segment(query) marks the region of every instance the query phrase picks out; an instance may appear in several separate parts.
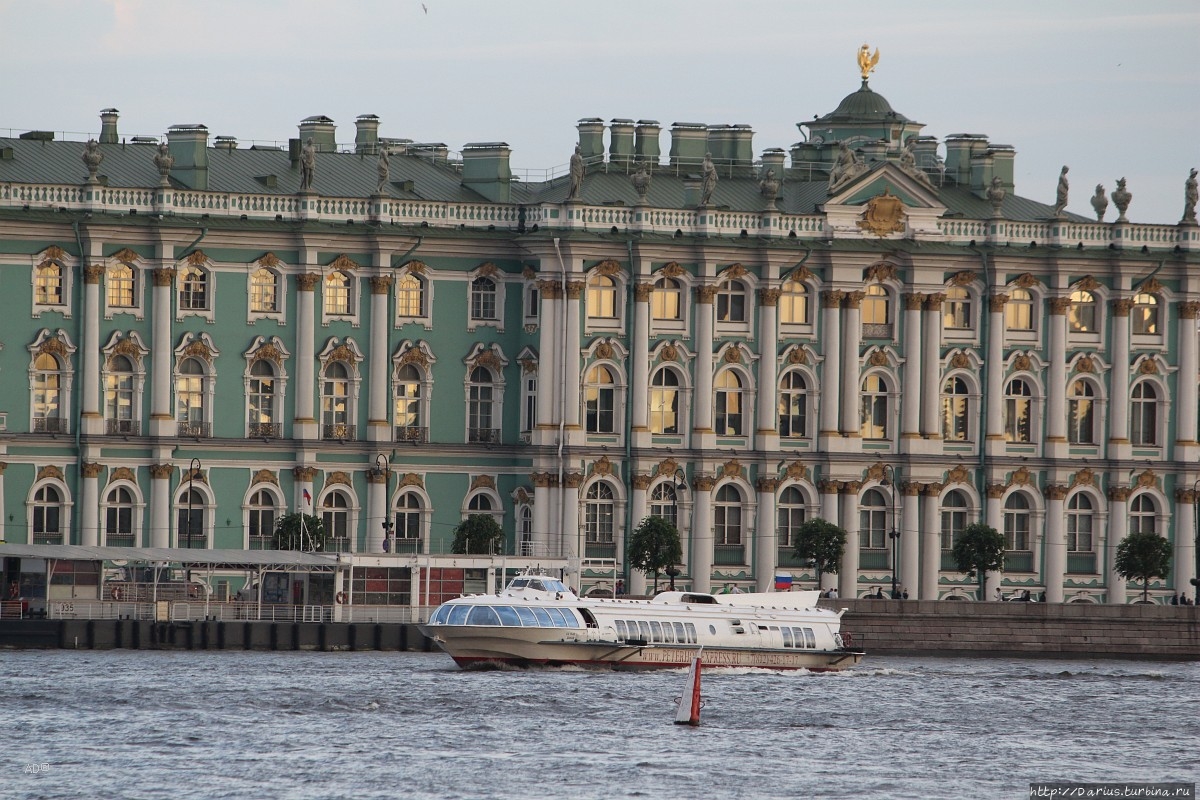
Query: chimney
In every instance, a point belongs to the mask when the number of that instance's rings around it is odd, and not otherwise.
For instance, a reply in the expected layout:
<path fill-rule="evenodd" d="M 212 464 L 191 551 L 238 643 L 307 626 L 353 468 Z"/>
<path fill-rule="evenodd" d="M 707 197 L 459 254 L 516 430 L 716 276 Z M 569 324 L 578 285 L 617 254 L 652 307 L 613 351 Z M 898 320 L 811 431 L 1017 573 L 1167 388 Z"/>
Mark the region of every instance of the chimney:
<path fill-rule="evenodd" d="M 621 119 L 613 118 L 610 125 L 610 136 L 609 161 L 615 165 L 627 166 L 631 163 L 634 152 L 634 122 L 630 119 Z"/>
<path fill-rule="evenodd" d="M 993 176 L 999 176 L 1005 188 L 1010 193 L 1015 191 L 1014 179 L 1015 161 L 1015 149 L 1011 145 L 999 144 L 991 144 L 989 150 L 993 157 Z"/>
<path fill-rule="evenodd" d="M 365 114 L 357 117 L 355 121 L 356 129 L 355 150 L 356 154 L 376 155 L 379 151 L 379 141 L 378 132 L 380 123 L 379 116 L 372 114 Z"/>
<path fill-rule="evenodd" d="M 168 130 L 167 137 L 169 152 L 174 159 L 174 163 L 170 173 L 173 178 L 191 189 L 208 190 L 208 155 L 207 150 L 208 128 L 201 124 L 180 124 L 171 126 Z"/>
<path fill-rule="evenodd" d="M 732 125 L 731 157 L 735 167 L 746 169 L 752 168 L 753 160 L 753 131 L 750 125 L 743 124 Z"/>
<path fill-rule="evenodd" d="M 469 143 L 464 146 L 462 152 L 462 184 L 491 201 L 508 203 L 511 196 L 511 173 L 509 161 L 511 151 L 507 143 L 499 142 Z"/>
<path fill-rule="evenodd" d="M 601 118 L 586 118 L 578 121 L 577 127 L 578 133 L 578 141 L 585 164 L 603 160 L 604 154 L 603 135 L 605 127 Z"/>
<path fill-rule="evenodd" d="M 214 139 L 214 148 L 228 151 L 237 150 L 237 141 L 236 137 L 230 136 L 216 136 Z"/>
<path fill-rule="evenodd" d="M 102 126 L 100 136 L 98 141 L 102 144 L 117 144 L 119 141 L 117 125 L 118 115 L 118 110 L 114 108 L 108 108 L 102 110 L 100 114 Z"/>
<path fill-rule="evenodd" d="M 661 155 L 659 137 L 661 128 L 657 120 L 639 120 L 636 125 L 635 156 L 646 164 L 649 169 L 657 164 Z"/>
<path fill-rule="evenodd" d="M 708 129 L 706 125 L 698 123 L 677 122 L 672 124 L 671 131 L 670 164 L 674 166 L 689 165 L 699 166 L 703 161 L 708 139 Z"/>
<path fill-rule="evenodd" d="M 936 137 L 930 136 L 914 136 L 913 150 L 916 166 L 933 176 L 937 171 L 938 149 L 938 141 Z"/>
<path fill-rule="evenodd" d="M 733 142 L 733 133 L 732 126 L 724 125 L 713 125 L 708 127 L 707 136 L 707 152 L 710 152 L 713 160 L 720 167 L 723 174 L 728 174 L 727 167 L 732 162 Z"/>
<path fill-rule="evenodd" d="M 336 152 L 336 144 L 335 137 L 336 127 L 332 119 L 323 115 L 316 115 L 305 118 L 299 125 L 299 131 L 302 146 L 311 137 L 318 152 Z"/>
<path fill-rule="evenodd" d="M 968 185 L 971 177 L 971 158 L 974 154 L 982 152 L 987 149 L 987 140 L 986 136 L 975 134 L 952 134 L 945 139 L 946 154 L 946 176 L 961 185 Z"/>
<path fill-rule="evenodd" d="M 774 170 L 776 179 L 783 180 L 785 172 L 784 168 L 786 156 L 785 151 L 781 148 L 770 148 L 763 151 L 761 160 L 762 164 L 762 168 L 761 172 L 765 176 L 766 172 L 770 169 Z"/>

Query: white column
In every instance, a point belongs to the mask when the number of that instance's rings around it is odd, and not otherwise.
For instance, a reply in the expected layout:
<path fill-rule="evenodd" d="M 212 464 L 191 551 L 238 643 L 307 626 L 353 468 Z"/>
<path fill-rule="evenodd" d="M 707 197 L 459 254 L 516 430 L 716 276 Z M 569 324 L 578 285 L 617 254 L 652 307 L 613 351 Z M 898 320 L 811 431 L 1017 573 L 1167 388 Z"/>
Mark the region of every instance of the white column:
<path fill-rule="evenodd" d="M 757 482 L 758 502 L 755 549 L 755 569 L 757 592 L 767 592 L 773 589 L 777 558 L 778 541 L 777 534 L 776 493 L 779 481 L 774 478 L 760 477 Z"/>
<path fill-rule="evenodd" d="M 1195 445 L 1197 441 L 1198 387 L 1200 380 L 1200 357 L 1198 357 L 1198 344 L 1197 319 L 1200 314 L 1200 302 L 1186 302 L 1180 304 L 1179 342 L 1179 369 L 1177 378 L 1178 396 L 1174 415 L 1177 427 L 1177 446 Z M 1180 453 L 1175 458 L 1180 459 Z"/>
<path fill-rule="evenodd" d="M 1108 527 L 1106 534 L 1105 557 L 1108 592 L 1107 602 L 1114 604 L 1126 604 L 1127 580 L 1116 571 L 1115 563 L 1117 548 L 1128 532 L 1128 522 L 1127 501 L 1130 491 L 1127 487 L 1113 486 L 1108 491 L 1109 506 Z"/>
<path fill-rule="evenodd" d="M 1051 445 L 1066 445 L 1066 315 L 1070 302 L 1069 298 L 1051 298 L 1050 303 L 1049 332 L 1049 357 L 1047 399 L 1047 443 Z M 1066 456 L 1066 451 L 1062 450 L 1061 455 Z"/>
<path fill-rule="evenodd" d="M 842 482 L 840 495 L 841 499 L 841 527 L 846 531 L 847 537 L 846 546 L 839 575 L 838 586 L 839 596 L 844 599 L 856 599 L 858 595 L 858 585 L 861 541 L 858 508 L 858 493 L 861 488 L 861 482 Z"/>
<path fill-rule="evenodd" d="M 1068 487 L 1061 485 L 1051 485 L 1046 488 L 1047 505 L 1045 547 L 1045 556 L 1043 574 L 1047 602 L 1060 603 L 1064 602 L 1064 581 L 1066 573 L 1067 559 L 1066 525 L 1064 503 Z"/>
<path fill-rule="evenodd" d="M 152 341 L 151 436 L 174 436 L 178 432 L 174 429 L 174 417 L 172 411 L 171 380 L 172 373 L 171 362 L 173 351 L 171 339 L 172 292 L 176 271 L 172 267 L 153 270 Z"/>
<path fill-rule="evenodd" d="M 861 438 L 860 406 L 861 402 L 860 382 L 861 302 L 866 293 L 859 291 L 847 293 L 844 317 L 841 380 L 841 422 L 840 429 L 844 437 Z"/>
<path fill-rule="evenodd" d="M 778 417 L 777 408 L 778 386 L 778 359 L 777 306 L 780 289 L 769 288 L 759 290 L 759 350 L 757 436 L 759 451 L 778 448 Z M 771 526 L 775 525 L 772 517 Z"/>
<path fill-rule="evenodd" d="M 388 422 L 389 416 L 387 405 L 390 383 L 388 340 L 389 316 L 388 312 L 389 296 L 393 280 L 391 276 L 374 276 L 370 278 L 371 292 L 370 349 L 368 360 L 370 370 L 368 404 L 368 441 L 389 442 L 393 439 Z M 372 541 L 372 532 L 368 530 L 368 541 Z M 368 548 L 368 552 L 376 552 L 373 548 Z"/>
<path fill-rule="evenodd" d="M 1198 587 L 1192 586 L 1190 582 L 1195 576 L 1195 510 L 1196 494 L 1192 488 L 1178 488 L 1175 493 L 1176 501 L 1174 519 L 1174 540 L 1175 546 L 1172 559 L 1174 575 L 1173 589 L 1181 593 L 1187 593 L 1191 599 L 1195 600 Z"/>
<path fill-rule="evenodd" d="M 1002 533 L 1004 529 L 1003 512 L 1003 486 L 992 487 L 988 486 L 986 509 L 986 522 L 989 526 Z M 989 571 L 985 573 L 984 595 L 983 600 L 990 600 L 995 594 L 996 589 L 1001 587 L 1003 575 L 1001 571 Z"/>
<path fill-rule="evenodd" d="M 921 397 L 921 386 L 923 378 L 921 369 L 922 343 L 921 325 L 922 317 L 921 310 L 925 296 L 919 293 L 913 293 L 904 295 L 905 306 L 904 347 L 905 362 L 903 377 L 903 394 L 900 401 L 902 414 L 901 423 L 901 436 L 905 452 L 909 451 L 907 445 L 911 440 L 920 439 Z"/>
<path fill-rule="evenodd" d="M 694 380 L 696 389 L 693 398 L 693 431 L 698 434 L 713 434 L 713 362 L 714 316 L 713 303 L 716 291 L 716 286 L 698 286 L 695 293 L 696 299 L 695 310 L 696 314 L 695 357 Z"/>
<path fill-rule="evenodd" d="M 558 281 L 544 280 L 538 282 L 540 303 L 539 326 L 538 390 L 536 402 L 537 424 L 533 442 L 546 445 L 555 443 L 557 423 L 556 415 L 561 382 L 557 376 L 562 340 L 561 322 L 558 315 L 562 313 L 560 299 L 562 288 Z M 549 502 L 543 505 L 545 513 L 549 512 Z M 548 527 L 541 530 L 548 531 Z"/>
<path fill-rule="evenodd" d="M 941 567 L 940 502 L 941 484 L 924 484 L 921 505 L 923 524 L 920 534 L 922 550 L 920 556 L 921 567 L 920 572 L 920 583 L 916 598 L 922 600 L 935 600 L 939 598 L 939 584 Z"/>
<path fill-rule="evenodd" d="M 316 467 L 297 466 L 293 468 L 294 485 L 293 510 L 308 515 L 315 515 L 316 495 L 312 484 L 316 473 Z M 308 497 L 304 496 L 307 491 Z"/>
<path fill-rule="evenodd" d="M 820 385 L 820 437 L 840 437 L 839 419 L 840 403 L 841 340 L 840 307 L 844 293 L 837 290 L 824 291 L 821 296 L 822 310 L 822 342 L 824 346 L 824 358 L 821 366 Z"/>
<path fill-rule="evenodd" d="M 174 470 L 172 464 L 155 464 L 150 466 L 151 480 L 150 513 L 150 532 L 148 546 L 156 548 L 165 548 L 171 546 L 171 523 L 170 478 Z"/>
<path fill-rule="evenodd" d="M 1005 332 L 1004 306 L 1008 299 L 1008 295 L 1001 294 L 992 296 L 989 300 L 989 326 L 986 371 L 987 380 L 986 415 L 986 440 L 1002 444 L 1004 439 L 1003 420 L 1003 401 L 1004 393 L 1003 380 L 1004 372 L 1003 347 Z"/>
<path fill-rule="evenodd" d="M 550 487 L 551 475 L 547 472 L 535 472 L 530 476 L 534 486 L 533 522 L 532 538 L 533 544 L 533 555 L 548 558 L 551 554 L 550 542 L 551 516 L 551 492 Z"/>
<path fill-rule="evenodd" d="M 711 592 L 714 543 L 712 512 L 712 490 L 716 481 L 710 476 L 697 475 L 693 477 L 694 503 L 693 525 L 691 532 L 691 557 L 689 568 L 692 578 L 692 590 L 698 592 Z M 704 347 L 711 349 L 711 345 L 705 343 Z"/>
<path fill-rule="evenodd" d="M 634 527 L 640 524 L 642 520 L 648 516 L 648 509 L 647 492 L 651 479 L 649 475 L 633 474 L 633 481 L 631 513 Z M 648 578 L 641 570 L 630 567 L 629 572 L 629 583 L 627 590 L 629 594 L 640 596 L 648 594 L 647 589 Z"/>
<path fill-rule="evenodd" d="M 297 288 L 296 335 L 296 366 L 294 438 L 318 439 L 318 430 L 314 412 L 316 388 L 315 383 L 315 287 L 320 278 L 319 274 L 305 273 L 296 276 Z"/>
<path fill-rule="evenodd" d="M 98 479 L 103 467 L 98 463 L 82 462 L 80 466 L 80 473 L 82 477 L 81 496 L 81 519 L 79 544 L 86 546 L 100 546 L 99 525 Z"/>
<path fill-rule="evenodd" d="M 571 588 L 581 592 L 582 562 L 584 550 L 582 523 L 580 516 L 579 488 L 583 479 L 582 473 L 573 473 L 569 472 L 564 475 L 564 485 L 560 492 L 561 501 L 560 510 L 564 518 L 561 523 L 564 534 L 564 555 L 568 564 L 569 577 L 573 584 Z"/>
<path fill-rule="evenodd" d="M 922 339 L 923 356 L 921 366 L 921 429 L 926 439 L 942 442 L 940 397 L 941 391 L 941 358 L 942 304 L 945 299 L 945 294 L 936 293 L 928 296 L 924 313 L 924 333 Z"/>
<path fill-rule="evenodd" d="M 1129 443 L 1128 430 L 1130 359 L 1129 315 L 1133 300 L 1125 299 L 1113 300 L 1111 306 L 1113 314 L 1110 348 L 1112 361 L 1111 382 L 1109 389 L 1109 457 L 1122 457 L 1120 450 L 1128 450 Z M 1120 602 L 1124 602 L 1123 594 Z"/>
<path fill-rule="evenodd" d="M 388 471 L 378 471 L 373 467 L 366 472 L 367 484 L 366 506 L 364 515 L 365 533 L 365 553 L 384 553 L 384 530 L 383 523 L 388 520 L 388 500 L 386 490 Z"/>
<path fill-rule="evenodd" d="M 839 482 L 831 480 L 823 480 L 818 483 L 818 490 L 820 494 L 820 517 L 826 521 L 839 526 Z M 828 573 L 821 575 L 820 590 L 827 590 L 837 586 L 842 565 L 839 565 L 839 574 Z M 847 542 L 846 549 L 850 548 L 849 542 Z M 845 560 L 843 555 L 843 565 Z"/>
<path fill-rule="evenodd" d="M 100 366 L 100 321 L 101 317 L 100 296 L 100 282 L 104 273 L 104 266 L 95 265 L 85 268 L 85 285 L 83 318 L 84 322 L 82 347 L 83 377 L 81 418 L 84 433 L 102 434 L 100 396 L 101 373 Z"/>
<path fill-rule="evenodd" d="M 913 482 L 901 483 L 902 501 L 899 528 L 901 535 L 899 541 L 900 551 L 899 587 L 901 591 L 907 589 L 910 599 L 916 599 L 919 591 L 918 583 L 920 578 L 919 563 L 921 540 L 920 515 L 920 484 Z"/>
<path fill-rule="evenodd" d="M 650 366 L 649 357 L 649 300 L 654 284 L 643 283 L 635 285 L 635 300 L 634 307 L 631 384 L 632 390 L 632 434 L 636 436 L 648 433 L 648 375 Z"/>
<path fill-rule="evenodd" d="M 561 386 L 566 394 L 565 408 L 566 426 L 569 430 L 581 430 L 580 418 L 581 412 L 581 342 L 580 309 L 582 295 L 585 284 L 581 281 L 568 283 L 565 305 L 566 317 L 566 334 L 563 344 L 566 348 L 565 371 Z"/>

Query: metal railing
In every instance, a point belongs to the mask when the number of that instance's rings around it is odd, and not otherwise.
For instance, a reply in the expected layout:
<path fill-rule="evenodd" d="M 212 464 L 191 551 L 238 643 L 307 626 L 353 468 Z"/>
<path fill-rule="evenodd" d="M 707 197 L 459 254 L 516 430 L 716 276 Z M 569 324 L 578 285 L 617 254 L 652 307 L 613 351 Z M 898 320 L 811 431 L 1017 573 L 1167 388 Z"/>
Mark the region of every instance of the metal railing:
<path fill-rule="evenodd" d="M 207 422 L 184 422 L 182 421 L 178 423 L 178 436 L 189 438 L 211 438 L 211 424 Z"/>
<path fill-rule="evenodd" d="M 140 421 L 129 419 L 106 419 L 106 433 L 109 435 L 129 435 L 136 436 L 140 435 Z"/>
<path fill-rule="evenodd" d="M 394 429 L 394 442 L 421 443 L 427 443 L 429 440 L 429 429 L 426 427 L 412 426 L 396 426 Z"/>
<path fill-rule="evenodd" d="M 0 619 L 24 619 L 44 616 L 48 619 L 121 619 L 180 622 L 217 621 L 243 621 L 331 623 L 337 622 L 413 624 L 426 621 L 434 608 L 423 606 L 383 606 L 353 604 L 271 604 L 248 601 L 208 602 L 193 600 L 162 601 L 166 608 L 165 619 L 157 613 L 159 604 L 147 602 L 78 600 L 49 601 L 43 611 L 30 609 L 18 601 L 0 603 Z"/>
<path fill-rule="evenodd" d="M 335 424 L 326 424 L 322 426 L 322 439 L 327 440 L 353 441 L 357 439 L 357 429 L 356 425 L 341 423 Z"/>
<path fill-rule="evenodd" d="M 282 423 L 251 423 L 248 427 L 248 438 L 274 439 L 278 439 L 282 437 Z"/>
<path fill-rule="evenodd" d="M 33 420 L 33 433 L 64 434 L 69 433 L 69 427 L 68 420 L 58 417 L 35 417 Z"/>

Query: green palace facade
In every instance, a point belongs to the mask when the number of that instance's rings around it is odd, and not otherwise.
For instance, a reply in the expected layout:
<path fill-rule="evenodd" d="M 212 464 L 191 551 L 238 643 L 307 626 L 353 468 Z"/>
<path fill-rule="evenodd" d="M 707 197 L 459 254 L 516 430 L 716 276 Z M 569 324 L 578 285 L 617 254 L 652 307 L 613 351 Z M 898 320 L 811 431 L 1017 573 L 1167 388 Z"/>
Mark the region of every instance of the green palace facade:
<path fill-rule="evenodd" d="M 286 146 L 246 145 L 197 125 L 175 125 L 162 137 L 124 137 L 110 108 L 94 142 L 68 141 L 39 130 L 0 140 L 0 460 L 0 514 L 7 543 L 268 550 L 275 519 L 296 509 L 322 515 L 335 549 L 393 566 L 448 563 L 453 528 L 470 513 L 494 514 L 507 534 L 506 555 L 566 565 L 568 579 L 583 590 L 618 579 L 642 593 L 647 580 L 624 563 L 625 542 L 638 521 L 651 513 L 676 521 L 685 541 L 679 586 L 769 588 L 778 572 L 810 585 L 814 575 L 790 553 L 795 527 L 817 515 L 845 527 L 850 539 L 840 574 L 825 579 L 850 598 L 896 580 L 914 599 L 969 594 L 973 583 L 955 570 L 948 549 L 965 524 L 983 520 L 1006 534 L 1006 568 L 988 577 L 987 593 L 1027 588 L 1051 601 L 1129 602 L 1138 595 L 1112 568 L 1117 543 L 1131 531 L 1153 531 L 1173 542 L 1172 575 L 1151 585 L 1155 598 L 1189 590 L 1195 567 L 1200 239 L 1191 199 L 1180 222 L 1131 224 L 1128 188 L 1094 197 L 1095 219 L 1067 212 L 1066 169 L 1055 203 L 1024 198 L 1013 185 L 1015 149 L 979 135 L 929 136 L 863 81 L 834 111 L 802 124 L 802 142 L 755 151 L 749 125 L 582 119 L 570 168 L 538 182 L 514 179 L 506 143 L 468 143 L 461 149 L 382 136 L 377 116 L 358 117 L 353 144 L 340 142 L 332 119 L 310 116 Z"/>

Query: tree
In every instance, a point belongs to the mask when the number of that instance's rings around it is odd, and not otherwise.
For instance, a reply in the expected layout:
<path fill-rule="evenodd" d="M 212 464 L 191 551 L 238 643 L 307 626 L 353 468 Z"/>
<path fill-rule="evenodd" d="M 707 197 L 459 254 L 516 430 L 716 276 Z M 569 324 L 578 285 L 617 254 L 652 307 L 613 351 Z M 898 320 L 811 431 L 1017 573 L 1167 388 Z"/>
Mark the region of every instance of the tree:
<path fill-rule="evenodd" d="M 456 554 L 491 554 L 504 549 L 505 535 L 500 525 L 490 514 L 473 514 L 454 528 L 454 538 L 451 551 Z"/>
<path fill-rule="evenodd" d="M 966 526 L 953 546 L 952 555 L 959 571 L 971 578 L 978 577 L 980 600 L 986 599 L 984 593 L 985 572 L 1000 570 L 1003 565 L 1005 543 L 1004 536 L 994 528 L 983 523 L 973 523 Z"/>
<path fill-rule="evenodd" d="M 844 529 L 828 521 L 818 517 L 805 521 L 796 531 L 794 546 L 794 553 L 797 558 L 811 561 L 816 571 L 818 588 L 824 573 L 837 574 L 847 541 L 847 534 Z"/>
<path fill-rule="evenodd" d="M 1163 578 L 1168 577 L 1172 552 L 1171 542 L 1153 532 L 1136 532 L 1128 535 L 1118 544 L 1115 561 L 1116 571 L 1127 579 L 1140 579 L 1143 583 L 1143 602 L 1148 602 L 1148 583 L 1153 578 Z"/>
<path fill-rule="evenodd" d="M 657 582 L 660 572 L 667 571 L 683 560 L 679 533 L 676 527 L 669 521 L 659 516 L 650 516 L 643 519 L 630 535 L 626 557 L 631 567 L 635 568 L 647 575 L 653 574 L 654 582 L 654 591 L 657 592 Z"/>
<path fill-rule="evenodd" d="M 326 536 L 321 517 L 296 512 L 279 518 L 276 522 L 274 531 L 275 547 L 281 550 L 324 551 L 326 543 Z"/>

